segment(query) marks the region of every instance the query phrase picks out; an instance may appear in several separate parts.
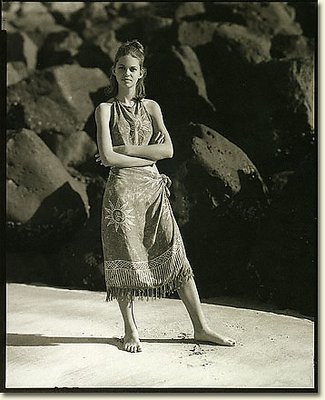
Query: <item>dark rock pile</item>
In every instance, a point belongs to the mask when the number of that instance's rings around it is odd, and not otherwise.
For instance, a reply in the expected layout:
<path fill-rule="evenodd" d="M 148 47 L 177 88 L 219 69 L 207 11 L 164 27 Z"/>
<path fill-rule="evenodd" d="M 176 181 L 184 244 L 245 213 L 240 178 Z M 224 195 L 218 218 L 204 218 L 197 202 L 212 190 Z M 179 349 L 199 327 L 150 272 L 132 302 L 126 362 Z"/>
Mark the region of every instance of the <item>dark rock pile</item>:
<path fill-rule="evenodd" d="M 202 297 L 225 295 L 250 297 L 312 315 L 315 311 L 317 212 L 317 152 L 314 128 L 314 60 L 317 10 L 314 3 L 248 2 L 115 2 L 37 2 L 5 2 L 4 9 L 8 42 L 7 64 L 8 68 L 7 123 L 8 162 L 7 179 L 7 267 L 8 279 L 21 282 L 37 282 L 97 290 L 104 290 L 100 232 L 101 199 L 108 170 L 95 164 L 96 134 L 93 112 L 96 105 L 106 100 L 105 90 L 116 50 L 121 42 L 137 38 L 146 46 L 148 74 L 146 82 L 148 96 L 159 102 L 175 146 L 175 158 L 159 162 L 159 169 L 173 180 L 171 200 L 176 217 L 179 223 Z"/>

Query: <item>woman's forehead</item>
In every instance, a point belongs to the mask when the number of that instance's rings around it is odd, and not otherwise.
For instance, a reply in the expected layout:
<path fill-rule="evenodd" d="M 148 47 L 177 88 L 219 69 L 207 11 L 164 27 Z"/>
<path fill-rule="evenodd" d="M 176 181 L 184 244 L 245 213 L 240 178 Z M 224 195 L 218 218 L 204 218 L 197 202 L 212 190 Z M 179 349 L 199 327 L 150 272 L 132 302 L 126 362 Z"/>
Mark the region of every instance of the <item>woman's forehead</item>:
<path fill-rule="evenodd" d="M 121 57 L 117 60 L 117 64 L 121 64 L 129 66 L 138 66 L 140 65 L 139 60 L 131 55 L 126 55 Z"/>

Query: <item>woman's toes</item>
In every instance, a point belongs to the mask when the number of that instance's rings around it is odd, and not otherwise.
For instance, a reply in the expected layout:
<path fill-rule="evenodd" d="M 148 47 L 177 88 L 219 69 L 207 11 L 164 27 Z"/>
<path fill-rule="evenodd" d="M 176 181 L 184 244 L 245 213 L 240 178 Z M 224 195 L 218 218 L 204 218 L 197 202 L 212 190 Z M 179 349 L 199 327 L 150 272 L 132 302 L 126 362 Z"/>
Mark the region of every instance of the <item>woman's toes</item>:
<path fill-rule="evenodd" d="M 142 349 L 140 345 L 138 345 L 137 348 L 137 352 L 142 352 Z"/>

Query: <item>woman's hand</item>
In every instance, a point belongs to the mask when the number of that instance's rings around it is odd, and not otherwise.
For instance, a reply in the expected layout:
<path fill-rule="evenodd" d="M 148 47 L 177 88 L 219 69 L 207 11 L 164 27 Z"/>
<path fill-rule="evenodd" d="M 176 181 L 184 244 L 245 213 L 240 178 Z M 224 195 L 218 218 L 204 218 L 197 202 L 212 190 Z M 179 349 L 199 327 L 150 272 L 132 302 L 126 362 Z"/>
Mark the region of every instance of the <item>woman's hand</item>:
<path fill-rule="evenodd" d="M 95 161 L 101 165 L 103 165 L 102 161 L 98 152 L 96 155 L 95 153 Z"/>
<path fill-rule="evenodd" d="M 158 144 L 162 144 L 165 140 L 164 134 L 160 131 L 158 131 L 155 135 L 153 140 L 154 142 L 154 143 Z"/>

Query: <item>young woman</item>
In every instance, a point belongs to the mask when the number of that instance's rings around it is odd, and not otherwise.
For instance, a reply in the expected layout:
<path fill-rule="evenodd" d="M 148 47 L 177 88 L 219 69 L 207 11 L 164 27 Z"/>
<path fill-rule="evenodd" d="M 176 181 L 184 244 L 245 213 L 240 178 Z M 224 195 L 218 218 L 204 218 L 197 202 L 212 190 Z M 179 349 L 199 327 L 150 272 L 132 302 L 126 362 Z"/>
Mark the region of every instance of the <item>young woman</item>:
<path fill-rule="evenodd" d="M 221 345 L 233 346 L 235 341 L 213 332 L 207 325 L 201 306 L 191 267 L 186 255 L 182 238 L 169 201 L 170 178 L 158 171 L 155 161 L 173 157 L 173 147 L 171 139 L 164 123 L 160 107 L 155 101 L 145 99 L 144 79 L 146 74 L 144 63 L 144 48 L 137 40 L 122 44 L 117 52 L 111 74 L 110 99 L 98 105 L 95 112 L 99 153 L 97 160 L 105 166 L 111 166 L 103 198 L 102 223 L 101 227 L 107 295 L 107 300 L 117 299 L 124 322 L 124 350 L 131 352 L 142 351 L 134 313 L 134 298 L 164 297 L 177 290 L 190 316 L 194 330 L 194 337 L 197 341 L 210 342 Z"/>

